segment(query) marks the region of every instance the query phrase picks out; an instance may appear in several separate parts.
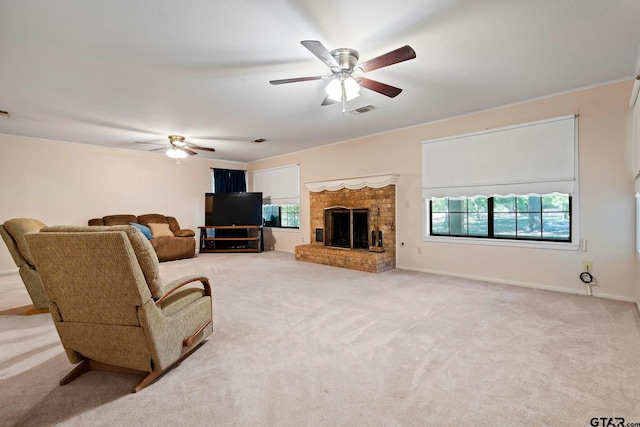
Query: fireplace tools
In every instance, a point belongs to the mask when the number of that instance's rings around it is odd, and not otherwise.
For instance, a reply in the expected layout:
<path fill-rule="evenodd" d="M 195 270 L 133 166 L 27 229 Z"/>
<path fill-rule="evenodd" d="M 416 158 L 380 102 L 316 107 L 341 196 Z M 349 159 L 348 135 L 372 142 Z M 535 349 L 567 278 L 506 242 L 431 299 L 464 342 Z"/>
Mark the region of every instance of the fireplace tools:
<path fill-rule="evenodd" d="M 375 222 L 374 228 L 371 233 L 371 244 L 369 247 L 369 252 L 384 252 L 383 241 L 383 233 L 380 229 L 380 209 L 376 207 L 372 215 L 375 217 L 374 224 Z"/>

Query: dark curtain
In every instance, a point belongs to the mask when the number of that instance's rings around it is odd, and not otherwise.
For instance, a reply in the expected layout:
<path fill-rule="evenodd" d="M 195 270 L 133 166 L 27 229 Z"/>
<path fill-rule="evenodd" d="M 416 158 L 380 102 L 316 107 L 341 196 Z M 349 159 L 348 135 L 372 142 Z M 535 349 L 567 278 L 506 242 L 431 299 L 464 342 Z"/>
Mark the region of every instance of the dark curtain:
<path fill-rule="evenodd" d="M 245 171 L 239 170 L 220 169 L 214 168 L 215 193 L 240 192 L 246 192 L 247 190 L 245 174 Z"/>
<path fill-rule="evenodd" d="M 239 170 L 220 169 L 214 168 L 214 179 L 215 193 L 246 192 L 247 190 L 245 175 L 245 171 Z M 216 230 L 216 237 L 246 237 L 246 230 Z M 234 242 L 228 242 L 220 241 L 216 243 L 217 247 L 231 247 Z"/>

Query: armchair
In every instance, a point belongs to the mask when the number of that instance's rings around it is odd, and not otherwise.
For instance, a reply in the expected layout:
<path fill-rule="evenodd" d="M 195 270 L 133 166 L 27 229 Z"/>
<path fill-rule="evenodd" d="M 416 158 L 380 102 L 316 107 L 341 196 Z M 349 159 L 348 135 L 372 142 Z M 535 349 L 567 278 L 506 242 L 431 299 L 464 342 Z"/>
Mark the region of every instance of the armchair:
<path fill-rule="evenodd" d="M 26 218 L 16 218 L 5 221 L 0 227 L 0 233 L 16 265 L 19 269 L 19 273 L 22 280 L 33 303 L 34 308 L 27 311 L 23 314 L 28 315 L 48 312 L 49 301 L 42 285 L 39 274 L 35 267 L 33 259 L 24 237 L 28 232 L 36 232 L 45 227 L 44 223 L 36 219 Z"/>
<path fill-rule="evenodd" d="M 194 275 L 177 280 L 165 285 L 159 276 L 158 258 L 152 246 L 140 231 L 131 226 L 90 226 L 84 227 L 54 226 L 26 235 L 26 241 L 38 267 L 44 288 L 50 299 L 50 311 L 60 339 L 70 361 L 78 366 L 59 382 L 62 386 L 90 370 L 103 370 L 147 375 L 132 391 L 137 392 L 157 379 L 198 348 L 212 331 L 212 310 L 210 285 L 206 277 Z M 202 287 L 185 286 L 199 281 Z"/>

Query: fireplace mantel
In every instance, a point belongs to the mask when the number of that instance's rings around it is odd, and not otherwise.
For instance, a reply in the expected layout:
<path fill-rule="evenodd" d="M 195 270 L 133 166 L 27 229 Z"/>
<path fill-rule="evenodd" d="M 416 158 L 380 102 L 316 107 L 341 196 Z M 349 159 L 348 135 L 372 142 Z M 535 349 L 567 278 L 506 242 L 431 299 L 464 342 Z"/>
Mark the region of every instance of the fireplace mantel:
<path fill-rule="evenodd" d="M 354 190 L 366 187 L 373 188 L 382 188 L 387 186 L 396 184 L 400 175 L 398 174 L 386 173 L 388 174 L 383 174 L 360 177 L 324 181 L 306 182 L 305 185 L 310 192 L 321 192 L 326 190 L 333 191 L 337 191 L 346 188 Z"/>

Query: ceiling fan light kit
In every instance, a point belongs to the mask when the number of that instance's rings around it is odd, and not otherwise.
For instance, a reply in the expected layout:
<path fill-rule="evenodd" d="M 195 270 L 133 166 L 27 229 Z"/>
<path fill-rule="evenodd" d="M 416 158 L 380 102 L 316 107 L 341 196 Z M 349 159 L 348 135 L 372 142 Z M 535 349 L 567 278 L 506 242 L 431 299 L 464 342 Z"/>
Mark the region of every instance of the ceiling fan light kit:
<path fill-rule="evenodd" d="M 189 155 L 185 151 L 177 147 L 172 147 L 166 150 L 166 155 L 174 159 L 180 159 L 185 158 Z"/>
<path fill-rule="evenodd" d="M 335 78 L 330 81 L 325 90 L 330 99 L 337 102 L 341 102 L 344 94 L 347 102 L 359 96 L 360 86 L 352 76 L 346 76 L 339 79 Z"/>
<path fill-rule="evenodd" d="M 328 66 L 332 74 L 328 76 L 316 76 L 275 80 L 271 80 L 270 84 L 275 85 L 298 82 L 325 79 L 331 80 L 325 89 L 327 96 L 321 105 L 332 105 L 334 101 L 342 102 L 342 112 L 346 113 L 346 102 L 359 96 L 360 86 L 392 98 L 401 93 L 402 89 L 366 78 L 354 78 L 353 74 L 358 75 L 401 62 L 416 58 L 415 51 L 407 45 L 359 64 L 357 62 L 360 56 L 356 50 L 347 48 L 340 48 L 329 52 L 319 41 L 311 40 L 304 40 L 301 44 Z"/>

